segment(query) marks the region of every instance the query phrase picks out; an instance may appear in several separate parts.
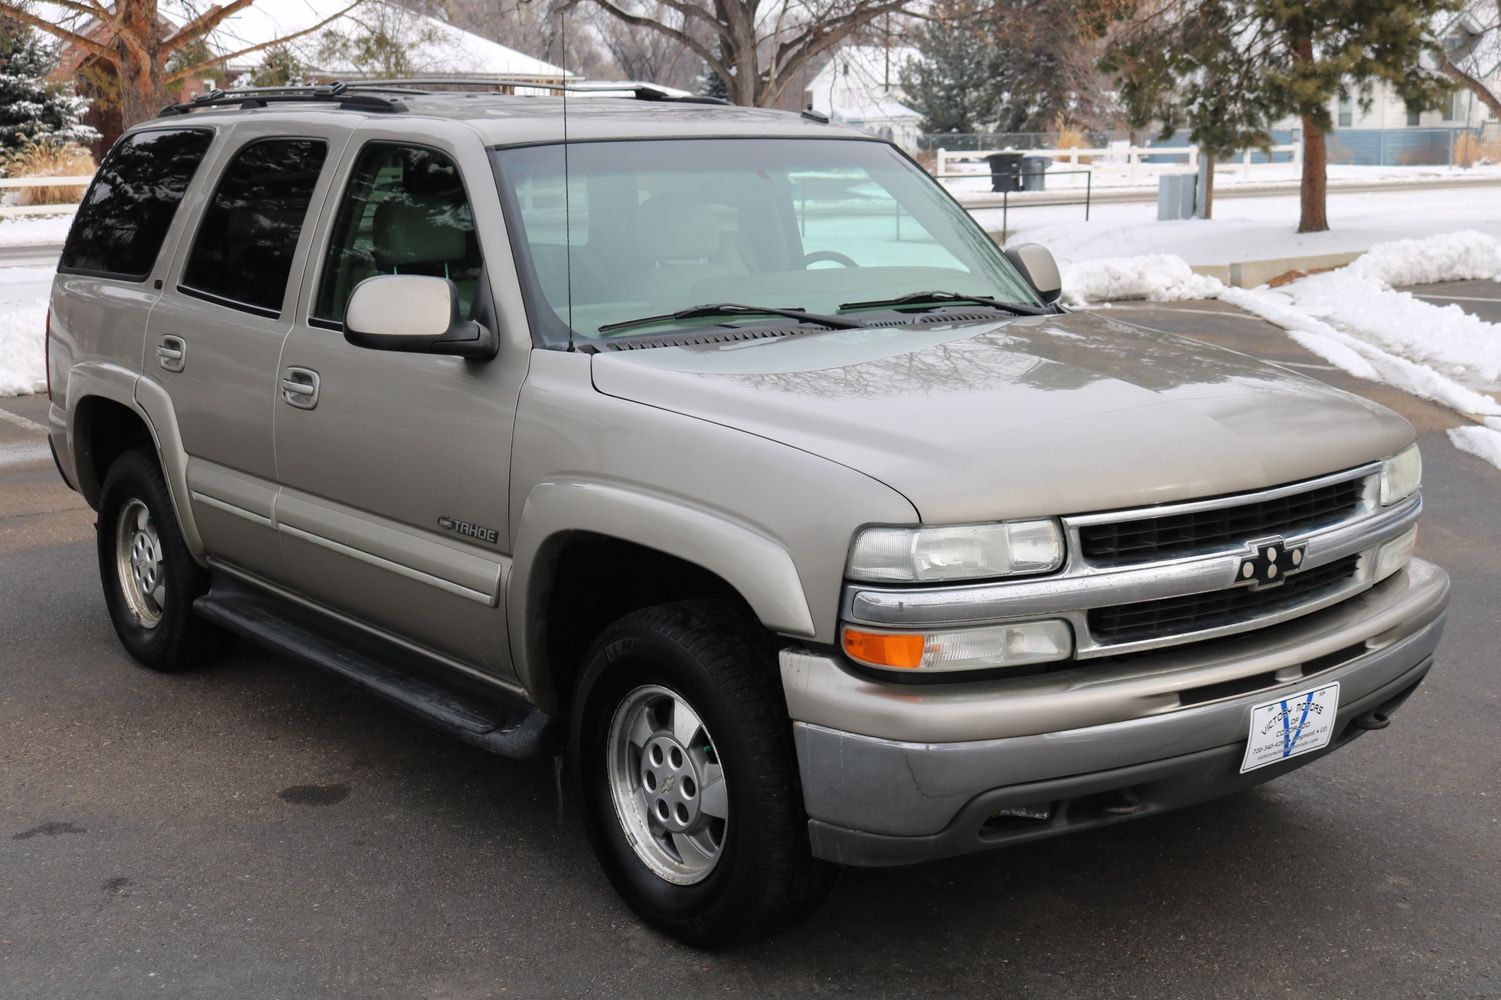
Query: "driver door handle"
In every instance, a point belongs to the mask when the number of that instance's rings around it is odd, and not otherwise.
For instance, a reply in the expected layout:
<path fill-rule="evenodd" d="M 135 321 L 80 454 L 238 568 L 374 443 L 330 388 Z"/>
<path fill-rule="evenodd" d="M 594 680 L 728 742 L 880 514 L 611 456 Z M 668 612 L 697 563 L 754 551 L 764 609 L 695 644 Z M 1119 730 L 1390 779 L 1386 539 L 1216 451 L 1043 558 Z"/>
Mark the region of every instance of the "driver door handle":
<path fill-rule="evenodd" d="M 319 375 L 314 370 L 297 367 L 287 367 L 280 384 L 282 400 L 293 407 L 310 410 L 316 407 L 319 395 L 320 381 Z"/>

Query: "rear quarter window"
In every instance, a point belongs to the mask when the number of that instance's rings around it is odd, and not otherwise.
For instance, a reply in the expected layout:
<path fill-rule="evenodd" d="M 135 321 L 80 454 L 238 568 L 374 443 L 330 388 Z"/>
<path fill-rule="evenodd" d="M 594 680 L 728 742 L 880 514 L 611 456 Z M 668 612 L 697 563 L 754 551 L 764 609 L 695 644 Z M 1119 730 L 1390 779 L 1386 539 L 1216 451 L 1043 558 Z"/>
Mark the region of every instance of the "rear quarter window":
<path fill-rule="evenodd" d="M 120 140 L 105 158 L 79 209 L 62 254 L 59 270 L 141 281 L 151 273 L 177 208 L 212 142 L 213 132 L 203 129 L 163 129 L 136 133 Z"/>

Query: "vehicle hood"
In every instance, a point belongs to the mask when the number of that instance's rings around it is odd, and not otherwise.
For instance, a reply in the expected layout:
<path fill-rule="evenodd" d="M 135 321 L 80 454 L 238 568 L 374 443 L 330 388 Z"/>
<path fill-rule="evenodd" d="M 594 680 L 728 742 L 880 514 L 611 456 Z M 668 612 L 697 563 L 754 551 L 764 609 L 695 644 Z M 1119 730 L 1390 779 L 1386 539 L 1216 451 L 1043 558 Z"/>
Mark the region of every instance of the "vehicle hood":
<path fill-rule="evenodd" d="M 1410 424 L 1385 408 L 1288 370 L 1183 337 L 1146 330 L 1090 311 L 966 324 L 821 332 L 724 343 L 608 351 L 592 358 L 596 390 L 773 439 L 865 473 L 904 494 L 928 523 L 1087 512 L 1259 489 L 1348 468 L 1395 453 L 1414 438 Z"/>

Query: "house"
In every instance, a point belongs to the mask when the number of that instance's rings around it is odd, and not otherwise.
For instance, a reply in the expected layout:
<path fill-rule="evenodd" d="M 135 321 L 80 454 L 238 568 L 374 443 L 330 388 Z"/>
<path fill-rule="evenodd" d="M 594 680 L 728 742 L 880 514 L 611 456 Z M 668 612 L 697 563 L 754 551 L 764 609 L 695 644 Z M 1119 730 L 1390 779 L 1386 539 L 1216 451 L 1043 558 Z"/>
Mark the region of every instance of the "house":
<path fill-rule="evenodd" d="M 520 87 L 558 85 L 572 79 L 570 72 L 439 20 L 381 0 L 367 0 L 351 6 L 350 0 L 257 0 L 226 18 L 207 39 L 207 50 L 194 57 L 202 61 L 222 56 L 219 64 L 173 84 L 168 98 L 182 101 L 212 90 L 261 83 L 269 59 L 279 59 L 283 68 L 290 65 L 301 82 L 352 81 L 421 76 L 507 91 Z M 89 92 L 91 56 L 75 47 L 63 45 L 52 79 L 77 83 L 83 93 Z M 190 20 L 200 9 L 182 0 L 159 0 L 159 18 L 167 31 Z M 102 133 L 104 149 L 119 135 L 118 113 L 96 109 L 86 121 Z M 95 38 L 104 35 L 97 22 L 81 19 L 75 31 Z M 370 45 L 372 38 L 393 38 L 394 44 Z"/>
<path fill-rule="evenodd" d="M 853 126 L 883 137 L 910 151 L 916 150 L 923 116 L 905 104 L 900 84 L 901 71 L 908 63 L 921 57 L 915 48 L 908 46 L 881 46 L 847 45 L 835 49 L 832 58 L 805 88 L 806 107 L 837 122 Z"/>

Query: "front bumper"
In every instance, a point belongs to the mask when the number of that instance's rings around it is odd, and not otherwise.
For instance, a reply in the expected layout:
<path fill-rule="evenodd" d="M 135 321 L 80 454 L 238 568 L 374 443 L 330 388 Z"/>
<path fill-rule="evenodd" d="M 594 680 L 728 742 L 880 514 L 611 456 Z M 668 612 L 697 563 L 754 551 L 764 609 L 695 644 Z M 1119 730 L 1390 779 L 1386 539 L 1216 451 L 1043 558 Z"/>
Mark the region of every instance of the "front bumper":
<path fill-rule="evenodd" d="M 989 682 L 917 686 L 869 680 L 830 658 L 788 650 L 781 658 L 814 853 L 850 865 L 894 865 L 953 855 L 1136 818 L 1247 788 L 1307 763 L 1383 722 L 1425 676 L 1442 633 L 1449 588 L 1447 575 L 1431 564 L 1414 559 L 1407 569 L 1375 588 L 1332 608 L 1276 628 L 1119 662 L 1097 661 L 1042 675 Z M 1336 734 L 1327 749 L 1241 775 L 1239 769 L 1253 704 L 1337 679 L 1342 687 Z"/>

